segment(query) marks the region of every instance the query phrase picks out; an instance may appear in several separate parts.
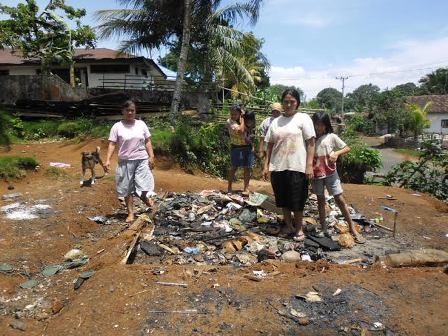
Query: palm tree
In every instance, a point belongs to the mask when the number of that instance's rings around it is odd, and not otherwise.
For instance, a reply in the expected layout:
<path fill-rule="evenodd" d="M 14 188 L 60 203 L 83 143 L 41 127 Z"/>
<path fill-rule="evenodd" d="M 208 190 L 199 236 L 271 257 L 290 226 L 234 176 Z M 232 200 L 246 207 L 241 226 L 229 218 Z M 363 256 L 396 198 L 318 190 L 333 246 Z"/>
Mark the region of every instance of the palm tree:
<path fill-rule="evenodd" d="M 176 117 L 178 113 L 179 106 L 181 99 L 182 87 L 189 47 L 190 39 L 191 19 L 190 21 L 191 9 L 191 0 L 184 0 L 184 15 L 183 26 L 182 45 L 179 58 L 178 65 L 178 69 L 176 78 L 175 89 L 173 93 L 173 96 L 171 108 L 171 123 L 174 124 Z"/>
<path fill-rule="evenodd" d="M 232 27 L 239 21 L 248 17 L 250 24 L 255 24 L 258 18 L 259 10 L 262 0 L 249 0 L 245 3 L 238 3 L 221 7 L 222 0 L 191 0 L 191 42 L 184 46 L 198 45 L 202 48 L 205 59 L 203 70 L 206 75 L 205 81 L 223 79 L 230 73 L 238 74 L 239 80 L 250 86 L 254 84 L 254 79 L 250 72 L 244 65 L 241 58 L 245 34 Z M 132 52 L 143 49 L 151 50 L 164 45 L 172 45 L 182 40 L 181 36 L 183 31 L 184 13 L 185 7 L 178 6 L 178 0 L 153 1 L 137 0 L 119 0 L 120 3 L 126 5 L 131 8 L 112 10 L 104 10 L 97 12 L 98 18 L 103 22 L 100 26 L 100 36 L 104 38 L 115 36 L 124 36 L 128 37 L 121 45 L 121 50 Z M 181 63 L 177 64 L 180 71 Z M 181 80 L 184 76 L 178 76 Z M 181 59 L 186 62 L 187 58 Z"/>
<path fill-rule="evenodd" d="M 428 113 L 430 110 L 433 102 L 428 102 L 422 107 L 416 104 L 412 104 L 406 105 L 407 110 L 409 113 L 409 119 L 407 127 L 409 129 L 414 133 L 414 138 L 417 139 L 418 135 L 422 133 L 424 129 L 429 127 L 431 124 L 428 118 Z"/>

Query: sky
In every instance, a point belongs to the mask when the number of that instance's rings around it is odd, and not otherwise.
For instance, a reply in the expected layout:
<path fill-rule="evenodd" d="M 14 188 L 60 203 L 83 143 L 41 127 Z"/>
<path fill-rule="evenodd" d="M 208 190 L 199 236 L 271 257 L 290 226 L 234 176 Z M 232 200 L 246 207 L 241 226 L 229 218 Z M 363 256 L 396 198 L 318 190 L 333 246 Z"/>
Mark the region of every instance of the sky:
<path fill-rule="evenodd" d="M 448 67 L 448 0 L 264 0 L 258 22 L 253 28 L 246 23 L 241 24 L 240 29 L 254 32 L 257 37 L 264 39 L 263 51 L 271 63 L 270 78 L 271 84 L 295 85 L 304 90 L 307 101 L 315 96 L 319 91 L 327 87 L 331 87 L 341 90 L 342 81 L 335 77 L 349 77 L 345 82 L 345 93 L 351 92 L 360 85 L 371 83 L 385 89 L 411 81 L 417 83 L 422 76 L 440 67 Z M 107 0 L 65 0 L 69 5 L 86 9 L 88 13 L 85 23 L 94 26 L 98 24 L 93 15 L 96 10 L 118 8 L 118 2 Z M 98 47 L 116 48 L 119 43 L 116 39 L 98 42 Z M 15 5 L 20 1 L 8 0 L 0 0 L 2 4 Z M 155 60 L 162 52 L 155 51 L 151 55 Z M 39 5 L 45 5 L 48 0 L 37 0 Z M 232 3 L 232 0 L 224 0 L 225 3 Z"/>

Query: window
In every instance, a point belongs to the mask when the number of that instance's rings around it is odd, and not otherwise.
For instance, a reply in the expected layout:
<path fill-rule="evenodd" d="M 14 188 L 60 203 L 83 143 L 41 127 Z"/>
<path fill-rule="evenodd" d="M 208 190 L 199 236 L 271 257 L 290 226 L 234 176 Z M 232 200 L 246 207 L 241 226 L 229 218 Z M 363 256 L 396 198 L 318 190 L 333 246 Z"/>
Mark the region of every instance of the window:
<path fill-rule="evenodd" d="M 102 65 L 91 65 L 90 68 L 90 72 L 93 73 L 129 73 L 130 71 L 130 65 L 126 64 L 110 64 L 106 65 L 100 64 Z"/>
<path fill-rule="evenodd" d="M 448 128 L 448 119 L 442 119 L 441 122 L 441 128 Z"/>
<path fill-rule="evenodd" d="M 138 75 L 139 74 L 139 70 L 136 66 L 135 71 L 135 75 Z"/>
<path fill-rule="evenodd" d="M 147 77 L 147 71 L 144 69 L 142 69 L 141 72 L 143 76 Z"/>
<path fill-rule="evenodd" d="M 5 76 L 9 75 L 9 70 L 0 70 L 0 76 Z"/>

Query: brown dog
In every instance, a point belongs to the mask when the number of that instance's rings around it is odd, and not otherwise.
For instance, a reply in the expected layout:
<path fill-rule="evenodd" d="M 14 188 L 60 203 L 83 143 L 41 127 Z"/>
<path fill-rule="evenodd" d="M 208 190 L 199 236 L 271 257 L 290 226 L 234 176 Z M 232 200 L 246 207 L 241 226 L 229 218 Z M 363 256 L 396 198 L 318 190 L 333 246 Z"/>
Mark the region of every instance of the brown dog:
<path fill-rule="evenodd" d="M 104 165 L 100 157 L 100 147 L 97 147 L 95 152 L 83 152 L 81 153 L 82 157 L 81 164 L 82 162 L 82 175 L 80 183 L 80 185 L 84 185 L 85 176 L 86 170 L 90 170 L 91 172 L 91 185 L 95 184 L 96 175 L 95 172 L 95 165 L 99 163 L 102 167 L 104 172 L 104 174 L 106 174 L 106 170 Z"/>

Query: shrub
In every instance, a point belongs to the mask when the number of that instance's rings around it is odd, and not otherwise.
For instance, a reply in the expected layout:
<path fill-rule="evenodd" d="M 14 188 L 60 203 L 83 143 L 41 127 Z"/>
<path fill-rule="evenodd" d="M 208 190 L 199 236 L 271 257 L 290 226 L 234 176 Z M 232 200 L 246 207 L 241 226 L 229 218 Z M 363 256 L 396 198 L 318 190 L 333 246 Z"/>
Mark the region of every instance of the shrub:
<path fill-rule="evenodd" d="M 387 185 L 392 185 L 396 184 L 400 187 L 408 188 L 422 192 L 427 192 L 444 201 L 448 201 L 448 152 L 442 148 L 441 144 L 435 141 L 428 141 L 423 143 L 421 149 L 422 153 L 418 162 L 405 161 L 393 167 L 391 171 L 386 176 L 384 183 Z"/>
<path fill-rule="evenodd" d="M 382 166 L 382 162 L 380 152 L 370 147 L 359 139 L 352 131 L 346 131 L 341 136 L 351 149 L 351 151 L 339 159 L 337 164 L 338 166 L 338 171 L 343 182 L 356 183 L 363 183 L 366 171 L 374 171 Z"/>
<path fill-rule="evenodd" d="M 368 119 L 365 115 L 357 114 L 352 117 L 347 123 L 347 127 L 357 132 L 359 132 L 363 133 L 367 135 L 374 135 L 376 132 L 376 127 L 375 123 L 372 119 Z"/>
<path fill-rule="evenodd" d="M 44 175 L 51 178 L 57 179 L 63 177 L 68 177 L 68 174 L 64 169 L 56 167 L 48 167 L 45 171 Z"/>
<path fill-rule="evenodd" d="M 183 167 L 191 169 L 197 167 L 208 173 L 222 177 L 226 176 L 230 161 L 229 152 L 229 147 L 227 139 L 227 127 L 223 124 L 210 123 L 199 126 L 184 120 L 176 129 L 173 135 L 170 148 L 177 160 Z"/>
<path fill-rule="evenodd" d="M 38 163 L 34 158 L 28 157 L 0 157 L 0 178 L 5 179 L 16 178 L 20 178 L 26 175 L 23 170 L 28 170 L 37 168 Z"/>

